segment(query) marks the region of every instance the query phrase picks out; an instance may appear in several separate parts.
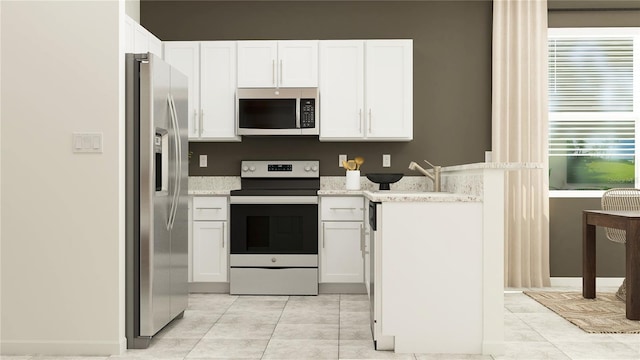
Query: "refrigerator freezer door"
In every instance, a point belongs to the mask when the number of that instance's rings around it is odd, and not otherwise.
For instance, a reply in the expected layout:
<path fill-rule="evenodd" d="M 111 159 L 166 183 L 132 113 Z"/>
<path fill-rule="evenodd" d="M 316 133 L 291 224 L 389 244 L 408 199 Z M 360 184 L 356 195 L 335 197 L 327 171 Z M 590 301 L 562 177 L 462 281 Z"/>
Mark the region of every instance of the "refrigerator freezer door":
<path fill-rule="evenodd" d="M 169 129 L 169 107 L 167 101 L 170 94 L 170 68 L 168 64 L 150 57 L 149 61 L 140 63 L 140 123 L 139 127 L 140 177 L 140 336 L 153 336 L 170 321 L 171 283 L 171 259 L 170 234 L 167 228 L 171 203 L 172 190 L 175 173 L 172 162 L 175 157 L 172 153 L 173 143 L 172 134 L 169 132 L 169 164 L 162 164 L 168 168 L 169 192 L 155 192 L 154 150 L 153 143 L 157 129 Z"/>
<path fill-rule="evenodd" d="M 175 119 L 178 131 L 174 133 L 179 149 L 177 161 L 179 191 L 177 195 L 171 233 L 171 308 L 170 312 L 172 320 L 186 309 L 188 300 L 188 199 L 187 195 L 188 187 L 188 125 L 187 121 L 188 109 L 188 78 L 174 68 L 171 68 L 171 96 L 175 113 Z"/>

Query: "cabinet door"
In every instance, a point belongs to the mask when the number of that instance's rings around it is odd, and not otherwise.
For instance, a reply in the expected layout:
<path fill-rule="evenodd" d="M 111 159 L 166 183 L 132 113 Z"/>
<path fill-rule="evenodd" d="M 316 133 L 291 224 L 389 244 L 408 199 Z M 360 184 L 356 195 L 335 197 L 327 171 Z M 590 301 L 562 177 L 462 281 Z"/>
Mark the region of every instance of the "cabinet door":
<path fill-rule="evenodd" d="M 129 16 L 125 16 L 125 26 L 124 30 L 125 34 L 125 53 L 134 53 L 135 49 L 134 45 L 135 33 L 135 26 L 136 22 L 131 18 Z"/>
<path fill-rule="evenodd" d="M 146 29 L 136 22 L 134 25 L 134 53 L 145 53 L 149 51 L 149 33 Z"/>
<path fill-rule="evenodd" d="M 363 222 L 322 222 L 320 244 L 321 261 L 320 272 L 320 282 L 327 283 L 363 283 L 363 277 L 362 236 L 363 227 Z"/>
<path fill-rule="evenodd" d="M 188 77 L 189 85 L 188 84 L 189 94 L 189 112 L 188 116 L 189 138 L 198 138 L 200 135 L 201 124 L 200 113 L 200 102 L 199 104 L 200 93 L 199 89 L 200 85 L 199 62 L 199 42 L 193 41 L 188 41 L 184 42 L 164 42 L 164 59 Z"/>
<path fill-rule="evenodd" d="M 363 107 L 364 97 L 363 91 L 364 55 L 364 41 L 348 40 L 338 41 L 320 41 L 320 111 L 321 117 L 320 140 L 340 140 L 361 139 L 364 135 L 364 111 Z"/>
<path fill-rule="evenodd" d="M 238 141 L 241 139 L 236 134 L 235 112 L 236 68 L 236 41 L 216 41 L 214 42 L 200 42 L 200 96 L 202 124 L 201 133 L 201 139 L 216 140 Z"/>
<path fill-rule="evenodd" d="M 366 289 L 368 296 L 372 295 L 370 291 L 371 273 L 371 228 L 369 222 L 369 200 L 366 198 L 365 203 L 364 230 L 363 250 L 364 272 L 364 281 Z"/>
<path fill-rule="evenodd" d="M 162 41 L 151 33 L 149 33 L 148 38 L 148 51 L 158 56 L 158 57 L 163 58 L 162 47 Z"/>
<path fill-rule="evenodd" d="M 366 134 L 367 139 L 382 140 L 411 140 L 413 135 L 413 78 L 412 40 L 367 40 L 365 44 L 365 51 L 366 55 L 365 64 L 366 73 L 365 80 L 366 87 L 365 92 L 366 116 L 367 123 Z"/>
<path fill-rule="evenodd" d="M 277 81 L 281 87 L 318 87 L 318 41 L 313 40 L 301 41 L 278 41 L 278 58 L 277 71 L 278 77 Z"/>
<path fill-rule="evenodd" d="M 238 87 L 273 87 L 277 86 L 277 68 L 276 64 L 277 56 L 277 41 L 239 41 L 237 44 L 238 48 L 237 55 L 238 53 L 237 83 Z"/>
<path fill-rule="evenodd" d="M 227 239 L 226 222 L 222 221 L 193 221 L 193 282 L 227 282 L 227 253 L 228 245 L 226 239 Z"/>

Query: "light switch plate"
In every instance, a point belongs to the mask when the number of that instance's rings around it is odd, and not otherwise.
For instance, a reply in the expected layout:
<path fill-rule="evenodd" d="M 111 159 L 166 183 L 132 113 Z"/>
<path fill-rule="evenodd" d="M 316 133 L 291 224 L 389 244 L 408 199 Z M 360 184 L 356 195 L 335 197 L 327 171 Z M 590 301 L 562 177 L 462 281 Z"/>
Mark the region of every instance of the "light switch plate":
<path fill-rule="evenodd" d="M 382 165 L 384 167 L 390 167 L 391 165 L 391 155 L 389 154 L 383 154 Z"/>
<path fill-rule="evenodd" d="M 343 161 L 347 161 L 347 155 L 345 154 L 340 154 L 339 157 L 339 162 L 338 166 L 342 168 L 343 166 Z"/>
<path fill-rule="evenodd" d="M 72 149 L 73 153 L 103 153 L 103 144 L 102 133 L 72 133 Z"/>
<path fill-rule="evenodd" d="M 200 155 L 199 158 L 199 166 L 202 167 L 207 167 L 207 155 Z"/>

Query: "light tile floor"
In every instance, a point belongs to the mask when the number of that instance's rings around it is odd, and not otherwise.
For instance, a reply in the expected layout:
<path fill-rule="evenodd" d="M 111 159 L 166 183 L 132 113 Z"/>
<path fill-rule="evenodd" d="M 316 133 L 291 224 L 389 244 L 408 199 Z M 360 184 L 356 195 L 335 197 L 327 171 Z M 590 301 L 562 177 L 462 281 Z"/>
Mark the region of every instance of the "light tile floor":
<path fill-rule="evenodd" d="M 2 360 L 127 360 L 163 359 L 169 360 L 242 359 L 409 359 L 413 360 L 512 359 L 640 359 L 640 335 L 602 334 L 587 334 L 517 290 L 505 292 L 505 354 L 500 356 L 401 354 L 374 350 L 368 322 L 369 301 L 365 295 L 322 295 L 315 297 L 281 296 L 237 296 L 214 294 L 192 294 L 184 318 L 171 324 L 157 335 L 149 348 L 144 350 L 128 350 L 124 355 L 108 357 L 64 357 L 24 356 L 18 357 L 2 356 Z M 553 288 L 552 290 L 580 290 L 577 288 Z M 598 291 L 615 291 L 615 288 L 598 288 Z"/>

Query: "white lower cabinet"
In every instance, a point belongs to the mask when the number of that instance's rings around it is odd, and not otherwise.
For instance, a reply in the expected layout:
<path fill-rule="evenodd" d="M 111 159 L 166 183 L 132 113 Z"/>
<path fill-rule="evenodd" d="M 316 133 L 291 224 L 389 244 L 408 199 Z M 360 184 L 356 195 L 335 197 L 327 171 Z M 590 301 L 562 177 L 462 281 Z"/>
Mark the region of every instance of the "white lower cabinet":
<path fill-rule="evenodd" d="M 363 283 L 364 279 L 363 248 L 364 232 L 363 223 L 364 209 L 362 197 L 322 197 L 320 201 L 320 213 L 321 218 L 319 251 L 320 257 L 320 283 Z"/>
<path fill-rule="evenodd" d="M 193 282 L 228 282 L 228 249 L 229 245 L 228 240 L 228 206 L 227 197 L 193 197 L 193 208 L 191 230 L 192 228 L 192 247 L 191 252 L 192 260 L 191 262 L 192 266 L 191 273 Z"/>
<path fill-rule="evenodd" d="M 321 265 L 320 282 L 327 283 L 363 283 L 362 242 L 362 222 L 322 222 L 321 235 Z"/>
<path fill-rule="evenodd" d="M 196 221 L 193 225 L 193 282 L 227 282 L 227 253 L 226 249 L 228 245 L 226 240 L 227 236 L 226 221 Z"/>

